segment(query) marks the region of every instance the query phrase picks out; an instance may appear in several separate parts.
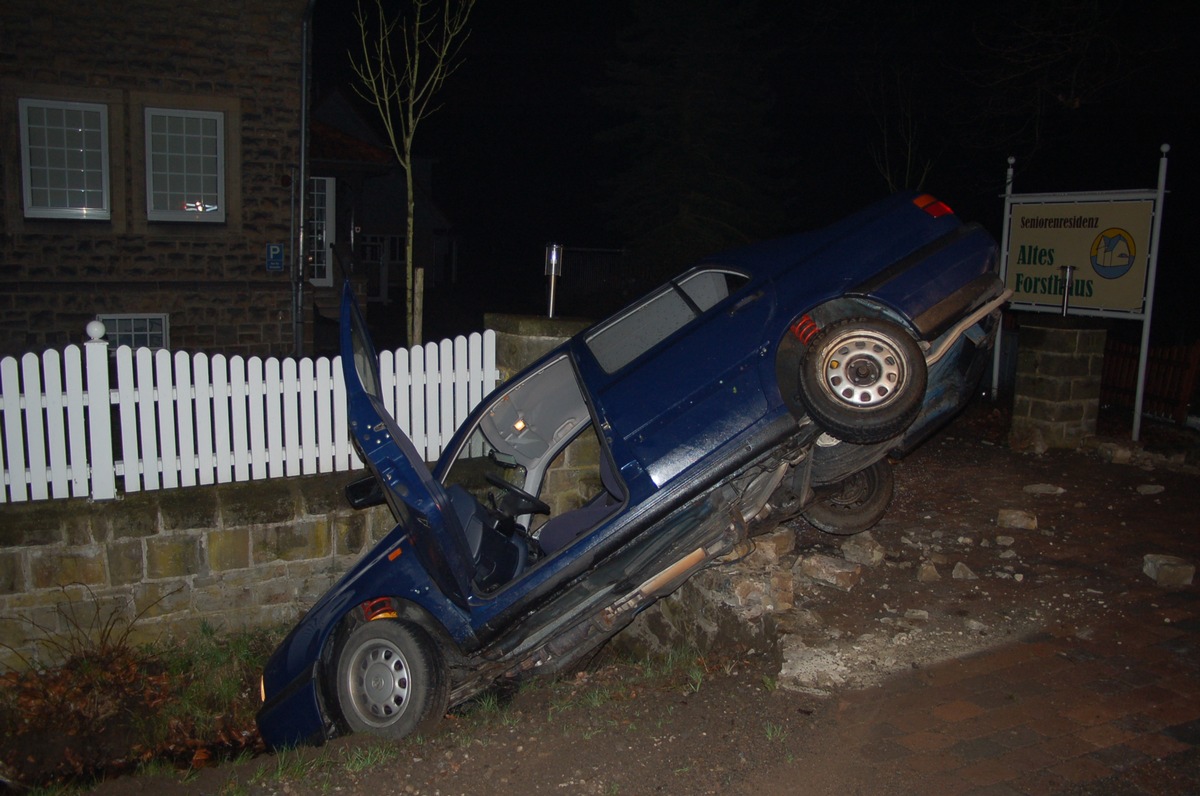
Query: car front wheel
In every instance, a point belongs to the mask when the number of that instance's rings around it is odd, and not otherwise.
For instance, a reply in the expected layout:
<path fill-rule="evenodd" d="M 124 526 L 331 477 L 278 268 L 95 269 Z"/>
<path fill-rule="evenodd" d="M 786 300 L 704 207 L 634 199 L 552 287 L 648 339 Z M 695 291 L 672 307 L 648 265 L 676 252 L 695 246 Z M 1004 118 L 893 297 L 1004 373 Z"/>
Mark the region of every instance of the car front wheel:
<path fill-rule="evenodd" d="M 337 662 L 337 699 L 343 718 L 352 731 L 369 733 L 397 739 L 435 723 L 445 712 L 448 697 L 447 678 L 442 656 L 433 641 L 419 626 L 387 618 L 365 623 L 352 632 L 343 645 Z"/>
<path fill-rule="evenodd" d="M 825 532 L 837 535 L 851 535 L 865 531 L 876 524 L 885 514 L 893 494 L 894 482 L 891 466 L 886 459 L 880 459 L 868 467 L 835 484 L 816 488 L 813 500 L 801 510 L 801 515 L 808 523 Z"/>
<path fill-rule="evenodd" d="M 924 400 L 927 378 L 925 360 L 916 342 L 903 328 L 885 319 L 844 319 L 829 325 L 811 340 L 800 362 L 798 386 L 801 400 L 816 423 L 839 439 L 860 444 L 882 442 L 903 432 L 915 418 Z"/>

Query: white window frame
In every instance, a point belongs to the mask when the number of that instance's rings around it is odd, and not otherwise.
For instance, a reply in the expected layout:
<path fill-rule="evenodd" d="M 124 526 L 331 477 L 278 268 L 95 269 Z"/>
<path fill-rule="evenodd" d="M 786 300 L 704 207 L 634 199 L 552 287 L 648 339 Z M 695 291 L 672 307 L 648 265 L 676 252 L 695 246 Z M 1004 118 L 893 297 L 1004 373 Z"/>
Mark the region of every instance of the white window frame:
<path fill-rule="evenodd" d="M 110 343 L 110 353 L 114 353 L 119 345 L 127 345 L 134 349 L 145 347 L 153 349 L 169 349 L 170 343 L 169 313 L 114 313 L 98 315 L 97 319 L 105 325 L 105 337 Z M 160 329 L 136 328 L 141 321 L 147 327 L 153 327 L 157 323 L 161 324 Z M 161 336 L 161 340 L 150 339 Z"/>
<path fill-rule="evenodd" d="M 19 106 L 24 217 L 30 218 L 106 220 L 111 219 L 111 200 L 107 105 L 102 104 L 28 98 L 19 98 Z M 60 112 L 66 117 L 59 123 L 31 124 L 30 115 L 36 110 Z M 84 120 L 89 114 L 97 114 L 95 126 L 89 128 Z"/>
<path fill-rule="evenodd" d="M 224 112 L 146 107 L 145 111 L 146 193 L 147 218 L 151 221 L 173 221 L 195 223 L 223 223 L 226 219 L 225 170 L 225 116 Z M 195 128 L 205 122 L 215 122 L 215 132 L 210 136 Z M 155 127 L 159 120 L 175 129 L 165 130 Z M 176 207 L 162 206 L 162 199 Z"/>
<path fill-rule="evenodd" d="M 334 264 L 333 247 L 337 241 L 336 226 L 336 179 L 328 177 L 312 177 L 310 186 L 308 216 L 305 232 L 310 255 L 308 269 L 309 283 L 319 287 L 328 287 L 333 285 Z M 318 193 L 322 198 L 321 204 L 317 200 Z"/>

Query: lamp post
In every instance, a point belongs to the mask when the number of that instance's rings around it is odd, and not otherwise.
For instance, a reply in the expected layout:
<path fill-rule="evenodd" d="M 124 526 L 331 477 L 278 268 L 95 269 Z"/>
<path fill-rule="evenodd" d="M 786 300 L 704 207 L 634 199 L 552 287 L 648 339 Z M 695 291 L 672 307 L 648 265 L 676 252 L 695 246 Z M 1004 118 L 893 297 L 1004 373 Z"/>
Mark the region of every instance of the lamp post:
<path fill-rule="evenodd" d="M 548 317 L 553 319 L 554 315 L 556 284 L 557 277 L 561 275 L 563 254 L 563 248 L 560 244 L 550 243 L 546 245 L 545 264 L 545 274 L 550 278 L 549 299 Z"/>

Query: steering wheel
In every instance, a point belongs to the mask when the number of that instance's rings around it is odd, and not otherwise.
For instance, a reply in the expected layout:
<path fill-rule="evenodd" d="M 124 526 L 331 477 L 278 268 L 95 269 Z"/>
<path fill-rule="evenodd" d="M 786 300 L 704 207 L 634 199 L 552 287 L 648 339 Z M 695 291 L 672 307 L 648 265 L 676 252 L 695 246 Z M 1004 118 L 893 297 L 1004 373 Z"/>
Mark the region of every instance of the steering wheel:
<path fill-rule="evenodd" d="M 485 474 L 485 479 L 491 484 L 509 493 L 515 497 L 525 502 L 524 506 L 514 507 L 514 514 L 534 513 L 532 514 L 550 514 L 551 509 L 548 504 L 513 484 L 506 481 L 494 473 L 489 472 Z"/>

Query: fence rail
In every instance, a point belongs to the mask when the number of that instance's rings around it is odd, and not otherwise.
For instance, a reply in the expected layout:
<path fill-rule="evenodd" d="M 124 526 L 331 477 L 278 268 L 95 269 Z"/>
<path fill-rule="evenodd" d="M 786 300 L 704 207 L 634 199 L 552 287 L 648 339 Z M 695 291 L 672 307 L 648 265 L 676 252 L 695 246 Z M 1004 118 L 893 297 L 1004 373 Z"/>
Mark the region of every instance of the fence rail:
<path fill-rule="evenodd" d="M 118 493 L 341 471 L 362 467 L 348 439 L 345 392 L 340 358 L 286 359 L 197 354 L 119 347 L 111 358 L 107 342 L 93 340 L 78 346 L 0 359 L 0 465 L 4 471 L 0 503 L 73 497 L 114 498 Z M 428 462 L 436 459 L 454 431 L 497 382 L 494 331 L 380 354 L 380 376 L 388 408 Z"/>
<path fill-rule="evenodd" d="M 1195 393 L 1200 372 L 1200 341 L 1190 345 L 1168 346 L 1154 346 L 1149 349 L 1143 398 L 1143 410 L 1146 414 L 1169 418 L 1180 425 L 1186 423 L 1191 401 Z M 1107 405 L 1134 406 L 1140 352 L 1137 346 L 1120 342 L 1110 338 L 1106 345 L 1101 388 L 1101 403 Z"/>

